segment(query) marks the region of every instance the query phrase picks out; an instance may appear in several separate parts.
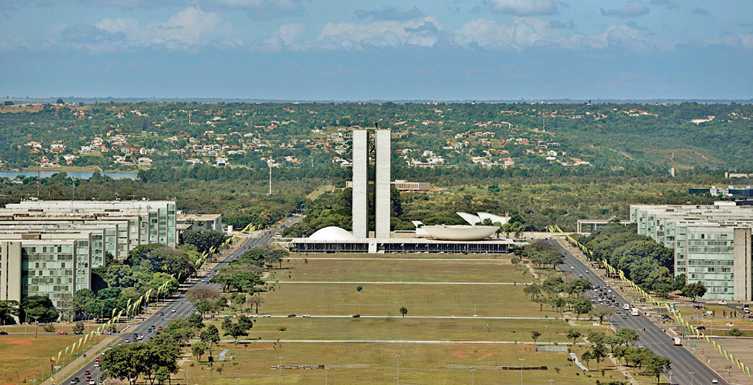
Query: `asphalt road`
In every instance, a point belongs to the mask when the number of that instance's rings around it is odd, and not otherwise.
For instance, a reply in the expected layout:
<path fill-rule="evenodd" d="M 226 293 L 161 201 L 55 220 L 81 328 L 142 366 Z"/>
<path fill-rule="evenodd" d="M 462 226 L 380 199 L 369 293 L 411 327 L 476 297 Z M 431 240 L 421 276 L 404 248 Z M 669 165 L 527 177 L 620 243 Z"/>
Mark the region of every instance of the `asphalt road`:
<path fill-rule="evenodd" d="M 729 385 L 726 381 L 704 363 L 683 347 L 674 346 L 671 337 L 647 318 L 641 308 L 650 304 L 634 303 L 635 307 L 640 309 L 641 316 L 633 316 L 621 308 L 624 304 L 629 303 L 623 296 L 613 290 L 609 295 L 615 295 L 617 304 L 616 309 L 620 309 L 622 314 L 616 314 L 611 317 L 611 321 L 616 329 L 625 328 L 636 330 L 641 339 L 636 343 L 651 350 L 656 354 L 669 358 L 671 362 L 671 371 L 666 373 L 666 377 L 671 379 L 671 383 L 675 384 L 692 385 L 711 384 L 713 379 L 717 379 L 718 384 Z M 555 241 L 549 241 L 565 255 L 565 262 L 557 267 L 560 271 L 571 274 L 575 278 L 582 277 L 587 279 L 594 285 L 603 288 L 608 284 L 584 264 Z M 592 290 L 585 293 L 592 299 L 596 292 Z M 683 339 L 685 345 L 697 340 Z"/>
<path fill-rule="evenodd" d="M 185 319 L 197 311 L 185 297 L 186 293 L 190 287 L 206 285 L 221 288 L 219 284 L 209 283 L 209 279 L 216 274 L 217 270 L 242 255 L 245 251 L 257 246 L 263 247 L 269 244 L 277 232 L 299 220 L 299 217 L 291 217 L 280 227 L 273 228 L 262 233 L 259 237 L 247 239 L 239 249 L 220 262 L 211 270 L 200 272 L 198 277 L 191 280 L 191 283 L 182 285 L 178 292 L 172 297 L 166 300 L 166 305 L 149 317 L 137 324 L 132 320 L 126 331 L 116 334 L 120 340 L 114 346 L 132 342 L 135 335 L 144 337 L 136 342 L 147 342 L 154 334 L 157 328 L 165 328 L 172 319 Z M 80 378 L 80 384 L 85 385 L 89 382 L 85 379 L 90 376 L 94 382 L 100 383 L 101 375 L 96 357 L 89 357 L 90 361 L 80 369 L 63 380 L 56 379 L 56 384 L 72 384 L 71 379 Z M 83 373 L 87 371 L 91 372 L 88 376 Z"/>

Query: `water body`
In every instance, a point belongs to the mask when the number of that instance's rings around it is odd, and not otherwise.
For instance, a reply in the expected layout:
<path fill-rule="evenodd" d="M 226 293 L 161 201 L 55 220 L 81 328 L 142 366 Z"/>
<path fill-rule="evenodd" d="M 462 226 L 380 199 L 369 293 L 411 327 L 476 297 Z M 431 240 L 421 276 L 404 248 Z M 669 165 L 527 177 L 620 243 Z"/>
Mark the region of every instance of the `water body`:
<path fill-rule="evenodd" d="M 64 171 L 42 171 L 38 173 L 37 171 L 19 171 L 17 172 L 0 172 L 0 178 L 14 179 L 19 176 L 30 177 L 35 177 L 39 174 L 40 178 L 47 178 Z M 138 173 L 118 172 L 105 172 L 101 174 L 114 179 L 134 179 L 138 177 Z M 67 172 L 67 176 L 78 179 L 90 179 L 94 173 L 92 172 L 71 172 Z"/>

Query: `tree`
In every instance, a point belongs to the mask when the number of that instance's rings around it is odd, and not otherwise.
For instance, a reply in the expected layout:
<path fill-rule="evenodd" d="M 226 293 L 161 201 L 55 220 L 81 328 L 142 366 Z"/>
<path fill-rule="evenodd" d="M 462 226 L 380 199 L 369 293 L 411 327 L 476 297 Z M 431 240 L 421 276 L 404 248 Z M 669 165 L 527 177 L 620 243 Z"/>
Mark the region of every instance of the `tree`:
<path fill-rule="evenodd" d="M 725 334 L 727 336 L 739 337 L 744 335 L 744 332 L 737 328 L 733 328 L 733 329 L 726 331 Z"/>
<path fill-rule="evenodd" d="M 692 302 L 695 302 L 696 298 L 702 297 L 706 294 L 707 290 L 703 284 L 700 280 L 699 282 L 688 284 L 681 290 L 680 295 L 691 299 Z"/>
<path fill-rule="evenodd" d="M 52 322 L 58 319 L 59 315 L 49 297 L 36 295 L 38 296 L 30 296 L 22 299 L 21 308 L 22 313 L 35 322 Z"/>
<path fill-rule="evenodd" d="M 248 333 L 246 329 L 245 329 L 240 325 L 236 323 L 231 323 L 228 328 L 222 327 L 226 330 L 225 331 L 223 335 L 228 335 L 234 338 L 234 343 L 237 344 L 237 341 L 239 337 L 244 336 L 248 336 Z"/>
<path fill-rule="evenodd" d="M 636 330 L 631 329 L 627 328 L 622 328 L 617 331 L 616 335 L 621 338 L 626 344 L 631 345 L 635 345 L 635 343 L 639 341 L 640 337 Z"/>
<path fill-rule="evenodd" d="M 600 343 L 597 343 L 591 347 L 591 353 L 594 358 L 597 362 L 597 369 L 598 371 L 599 363 L 607 356 L 606 347 Z"/>
<path fill-rule="evenodd" d="M 199 337 L 201 341 L 207 344 L 209 353 L 211 358 L 212 353 L 211 349 L 213 345 L 218 345 L 221 339 L 216 325 L 210 324 L 207 328 L 200 333 Z"/>
<path fill-rule="evenodd" d="M 64 100 L 62 98 L 58 98 L 56 102 L 56 104 L 61 104 L 59 105 L 65 104 Z"/>
<path fill-rule="evenodd" d="M 408 312 L 408 310 L 407 308 L 403 306 L 404 307 L 400 307 L 399 311 L 400 313 L 403 317 L 403 319 Z"/>
<path fill-rule="evenodd" d="M 594 359 L 594 358 L 590 350 L 587 350 L 581 354 L 581 361 L 585 362 L 586 363 L 586 367 L 588 367 L 589 362 Z"/>
<path fill-rule="evenodd" d="M 653 354 L 647 363 L 646 373 L 649 374 L 655 375 L 657 379 L 657 384 L 660 384 L 660 375 L 665 372 L 671 370 L 671 360 L 665 357 Z"/>
<path fill-rule="evenodd" d="M 201 357 L 207 350 L 207 346 L 202 342 L 197 342 L 192 345 L 192 349 L 191 350 L 193 355 L 198 357 L 198 362 L 201 362 Z"/>
<path fill-rule="evenodd" d="M 189 324 L 189 326 L 195 329 L 199 330 L 205 327 L 205 325 L 203 321 L 203 317 L 201 314 L 195 313 L 189 316 L 187 320 Z"/>
<path fill-rule="evenodd" d="M 574 330 L 575 329 L 570 329 L 567 334 L 567 338 L 569 339 L 573 339 L 573 345 L 577 344 L 576 343 L 577 338 L 581 337 L 583 335 L 579 332 Z"/>
<path fill-rule="evenodd" d="M 522 260 L 518 257 L 514 257 L 511 259 L 511 263 L 516 267 L 521 261 Z"/>
<path fill-rule="evenodd" d="M 537 331 L 531 331 L 531 338 L 532 338 L 534 342 L 534 347 L 536 344 L 537 340 L 542 334 L 541 332 Z"/>
<path fill-rule="evenodd" d="M 202 300 L 197 301 L 194 305 L 196 309 L 201 315 L 202 319 L 204 315 L 210 311 L 211 311 L 211 307 L 209 303 L 206 299 L 202 299 Z"/>
<path fill-rule="evenodd" d="M 578 319 L 580 314 L 585 314 L 589 313 L 592 309 L 593 307 L 591 302 L 587 299 L 579 299 L 573 301 L 573 307 L 576 313 L 576 319 Z"/>
<path fill-rule="evenodd" d="M 2 325 L 5 326 L 7 321 L 12 320 L 12 317 L 19 315 L 20 311 L 20 302 L 13 300 L 0 300 L 0 322 L 2 322 Z"/>
<path fill-rule="evenodd" d="M 604 318 L 614 314 L 615 312 L 616 311 L 612 308 L 603 306 L 596 306 L 591 310 L 591 314 L 599 318 L 599 322 L 601 325 L 604 319 Z"/>
<path fill-rule="evenodd" d="M 363 289 L 364 288 L 360 285 L 356 287 L 356 290 L 359 292 L 361 292 Z"/>
<path fill-rule="evenodd" d="M 76 332 L 83 332 L 85 328 L 85 326 L 83 322 L 77 322 L 73 328 L 73 331 Z"/>

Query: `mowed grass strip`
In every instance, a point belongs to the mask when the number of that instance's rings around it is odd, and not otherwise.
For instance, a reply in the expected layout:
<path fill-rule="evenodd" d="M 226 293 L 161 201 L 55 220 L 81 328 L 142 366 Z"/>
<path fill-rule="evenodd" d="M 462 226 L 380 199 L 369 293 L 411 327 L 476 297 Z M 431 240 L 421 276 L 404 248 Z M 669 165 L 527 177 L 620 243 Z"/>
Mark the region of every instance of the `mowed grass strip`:
<path fill-rule="evenodd" d="M 523 367 L 534 367 L 547 366 L 546 370 L 523 370 L 523 379 L 525 384 L 550 384 L 549 379 L 555 384 L 594 384 L 594 378 L 588 378 L 568 360 L 567 352 L 534 352 L 531 345 L 500 345 L 460 344 L 456 345 L 380 344 L 299 344 L 282 342 L 277 344 L 265 343 L 256 343 L 234 346 L 228 343 L 215 350 L 230 349 L 226 357 L 234 356 L 233 360 L 214 364 L 215 368 L 222 366 L 221 375 L 209 370 L 206 355 L 200 364 L 193 358 L 194 366 L 189 367 L 189 383 L 203 385 L 211 384 L 234 385 L 241 383 L 268 384 L 324 384 L 326 375 L 328 384 L 382 383 L 396 383 L 398 354 L 400 382 L 408 384 L 452 384 L 471 383 L 474 379 L 476 384 L 515 384 L 520 382 L 520 359 L 524 359 Z M 281 361 L 283 366 L 310 366 L 325 365 L 326 369 L 284 369 L 280 372 L 276 367 Z M 605 378 L 599 373 L 592 373 L 603 381 L 609 379 L 612 373 L 607 372 Z M 183 366 L 180 373 L 173 376 L 177 379 L 186 378 Z M 514 367 L 514 370 L 501 370 L 501 366 Z"/>
<path fill-rule="evenodd" d="M 506 320 L 470 318 L 466 319 L 382 318 L 303 318 L 299 316 L 294 318 L 257 318 L 253 328 L 249 332 L 249 339 L 260 338 L 266 340 L 329 340 L 346 341 L 350 340 L 373 341 L 506 341 L 514 343 L 533 343 L 530 332 L 535 331 L 542 333 L 537 342 L 573 343 L 566 336 L 569 329 L 576 329 L 585 334 L 588 329 L 583 327 L 573 327 L 563 320 Z M 217 329 L 222 329 L 220 323 L 216 322 Z M 224 339 L 233 339 L 226 335 Z"/>
<path fill-rule="evenodd" d="M 49 369 L 49 362 L 51 357 L 56 356 L 59 351 L 63 350 L 78 340 L 80 336 L 72 335 L 39 335 L 37 339 L 31 334 L 29 335 L 12 335 L 0 336 L 0 384 L 19 383 L 24 378 L 40 378 L 39 369 Z"/>
<path fill-rule="evenodd" d="M 296 258 L 315 259 L 345 258 L 372 259 L 376 258 L 383 259 L 402 259 L 406 258 L 415 259 L 484 259 L 505 261 L 509 261 L 515 256 L 510 254 L 441 254 L 395 253 L 376 254 L 360 253 L 291 253 L 290 257 Z"/>
<path fill-rule="evenodd" d="M 260 314 L 268 313 L 274 315 L 301 314 L 324 315 L 351 315 L 355 314 L 381 316 L 398 316 L 400 307 L 407 307 L 408 315 L 421 316 L 490 316 L 559 317 L 558 313 L 549 311 L 544 306 L 544 311 L 539 311 L 539 305 L 532 302 L 523 294 L 524 285 L 396 285 L 374 284 L 336 284 L 311 284 L 277 285 L 274 290 L 263 294 L 264 302 L 260 308 Z M 362 286 L 362 291 L 357 291 L 357 286 Z"/>
<path fill-rule="evenodd" d="M 511 283 L 531 282 L 532 278 L 530 274 L 524 274 L 525 269 L 521 266 L 515 267 L 505 260 L 474 261 L 418 260 L 396 260 L 392 261 L 378 260 L 293 260 L 283 263 L 284 270 L 276 270 L 273 279 L 283 281 L 307 281 L 394 282 L 503 282 Z"/>

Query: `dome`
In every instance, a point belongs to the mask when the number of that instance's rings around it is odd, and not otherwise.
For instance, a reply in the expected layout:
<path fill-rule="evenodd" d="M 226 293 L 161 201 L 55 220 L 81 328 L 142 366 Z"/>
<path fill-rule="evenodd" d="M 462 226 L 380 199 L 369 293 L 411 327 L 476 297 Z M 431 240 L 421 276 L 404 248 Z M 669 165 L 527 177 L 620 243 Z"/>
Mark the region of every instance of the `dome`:
<path fill-rule="evenodd" d="M 350 240 L 355 238 L 352 233 L 339 227 L 334 226 L 330 226 L 318 230 L 309 237 L 308 238 L 309 240 L 324 241 L 333 241 Z"/>
<path fill-rule="evenodd" d="M 461 241 L 466 241 L 481 240 L 490 236 L 496 232 L 498 228 L 497 226 L 476 226 L 454 225 L 440 225 L 436 226 L 426 226 L 422 227 L 431 237 L 442 240 Z"/>

